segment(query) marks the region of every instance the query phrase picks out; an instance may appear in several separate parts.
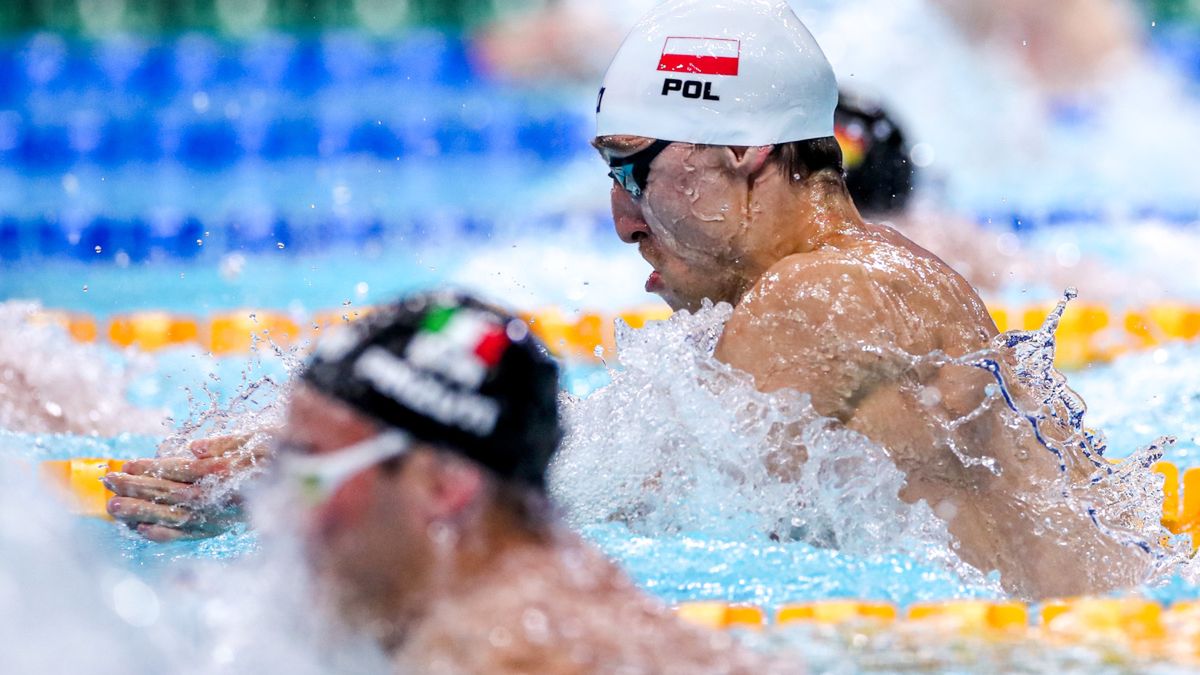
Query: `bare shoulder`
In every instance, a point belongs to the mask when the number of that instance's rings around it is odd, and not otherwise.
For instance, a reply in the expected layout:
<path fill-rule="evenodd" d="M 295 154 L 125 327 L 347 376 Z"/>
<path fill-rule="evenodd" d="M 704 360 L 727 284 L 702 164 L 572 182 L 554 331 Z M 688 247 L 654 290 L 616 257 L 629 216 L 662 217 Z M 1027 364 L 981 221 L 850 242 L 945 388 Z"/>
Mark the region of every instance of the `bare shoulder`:
<path fill-rule="evenodd" d="M 833 247 L 785 257 L 768 270 L 737 307 L 727 327 L 731 340 L 750 339 L 757 333 L 768 332 L 767 338 L 776 341 L 790 329 L 799 329 L 805 342 L 835 341 L 843 345 L 861 340 L 880 345 L 893 345 L 910 353 L 927 353 L 936 349 L 959 351 L 981 347 L 996 331 L 980 298 L 965 280 L 937 258 L 897 236 L 863 239 L 849 246 Z"/>
<path fill-rule="evenodd" d="M 878 320 L 899 309 L 897 301 L 909 293 L 911 282 L 888 267 L 873 263 L 844 250 L 830 249 L 789 256 L 781 260 L 768 270 L 738 305 L 727 327 L 731 333 L 769 331 L 776 336 L 791 325 L 802 325 L 808 330 L 820 327 L 835 329 L 841 339 L 865 338 L 880 327 Z"/>

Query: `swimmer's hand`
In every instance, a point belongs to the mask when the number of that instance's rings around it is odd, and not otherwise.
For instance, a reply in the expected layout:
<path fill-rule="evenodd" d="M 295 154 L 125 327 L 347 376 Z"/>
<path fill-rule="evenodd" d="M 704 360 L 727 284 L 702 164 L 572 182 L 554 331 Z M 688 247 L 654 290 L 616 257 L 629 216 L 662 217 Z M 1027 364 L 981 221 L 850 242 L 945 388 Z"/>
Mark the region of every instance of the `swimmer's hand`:
<path fill-rule="evenodd" d="M 116 494 L 107 505 L 109 514 L 151 541 L 163 543 L 184 539 L 199 539 L 216 536 L 243 519 L 240 488 L 248 480 L 259 474 L 269 460 L 270 444 L 264 441 L 264 433 L 196 440 L 187 447 L 192 457 L 163 457 L 126 462 L 122 472 L 109 473 L 101 481 Z"/>

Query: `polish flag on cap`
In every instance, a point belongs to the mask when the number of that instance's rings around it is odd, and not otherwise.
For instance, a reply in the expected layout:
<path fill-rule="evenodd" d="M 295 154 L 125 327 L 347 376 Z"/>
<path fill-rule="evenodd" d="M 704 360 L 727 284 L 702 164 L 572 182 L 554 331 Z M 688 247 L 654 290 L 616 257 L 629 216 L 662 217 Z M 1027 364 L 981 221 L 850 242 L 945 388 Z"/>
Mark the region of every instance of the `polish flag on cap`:
<path fill-rule="evenodd" d="M 685 37 L 667 37 L 657 70 L 678 73 L 729 76 L 737 76 L 739 72 L 740 52 L 740 41 L 734 39 Z"/>

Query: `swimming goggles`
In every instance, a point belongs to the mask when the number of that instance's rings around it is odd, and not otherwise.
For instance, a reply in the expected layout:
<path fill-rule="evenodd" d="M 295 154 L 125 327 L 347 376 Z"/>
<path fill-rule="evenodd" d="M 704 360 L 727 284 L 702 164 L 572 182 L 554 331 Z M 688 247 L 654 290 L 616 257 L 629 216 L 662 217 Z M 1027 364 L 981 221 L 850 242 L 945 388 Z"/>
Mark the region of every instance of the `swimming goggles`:
<path fill-rule="evenodd" d="M 314 455 L 282 452 L 283 456 L 280 463 L 282 473 L 298 488 L 303 498 L 312 506 L 317 506 L 327 501 L 345 483 L 359 473 L 381 462 L 408 454 L 412 447 L 412 440 L 408 435 L 397 431 L 388 431 L 330 454 Z"/>
<path fill-rule="evenodd" d="M 635 199 L 640 199 L 647 186 L 651 165 L 655 158 L 671 145 L 673 141 L 656 140 L 652 145 L 638 152 L 628 156 L 609 160 L 610 171 L 609 176 Z"/>

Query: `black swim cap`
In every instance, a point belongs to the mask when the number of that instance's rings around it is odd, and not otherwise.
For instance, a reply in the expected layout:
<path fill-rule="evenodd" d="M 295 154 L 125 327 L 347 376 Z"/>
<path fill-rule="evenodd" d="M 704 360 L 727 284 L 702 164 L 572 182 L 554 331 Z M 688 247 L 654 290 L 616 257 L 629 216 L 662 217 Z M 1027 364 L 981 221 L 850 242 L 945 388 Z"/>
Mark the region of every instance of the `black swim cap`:
<path fill-rule="evenodd" d="M 867 214 L 880 214 L 903 210 L 911 197 L 914 180 L 914 170 L 905 138 L 901 129 L 880 105 L 841 91 L 835 114 L 835 133 L 842 150 L 848 190 L 857 207 Z"/>
<path fill-rule="evenodd" d="M 334 329 L 319 343 L 302 379 L 319 391 L 340 400 L 385 425 L 403 430 L 420 440 L 463 455 L 487 467 L 502 478 L 545 489 L 547 467 L 562 438 L 557 409 L 558 369 L 542 344 L 531 333 L 526 322 L 467 295 L 442 291 L 413 295 L 375 311 L 359 321 Z"/>

